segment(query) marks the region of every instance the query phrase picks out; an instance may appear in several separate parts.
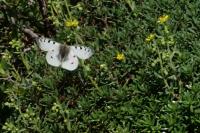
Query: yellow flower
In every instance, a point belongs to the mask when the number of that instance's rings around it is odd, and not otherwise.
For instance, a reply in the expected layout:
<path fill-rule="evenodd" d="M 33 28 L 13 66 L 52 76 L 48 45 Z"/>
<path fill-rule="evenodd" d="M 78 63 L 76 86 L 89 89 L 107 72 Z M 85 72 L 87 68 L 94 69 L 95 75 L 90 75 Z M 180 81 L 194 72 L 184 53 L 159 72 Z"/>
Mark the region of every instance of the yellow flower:
<path fill-rule="evenodd" d="M 150 34 L 145 40 L 147 41 L 145 42 L 150 42 L 151 41 L 155 38 L 155 34 Z"/>
<path fill-rule="evenodd" d="M 78 20 L 74 19 L 75 20 L 69 20 L 65 21 L 65 26 L 68 27 L 77 27 L 79 23 Z"/>
<path fill-rule="evenodd" d="M 125 57 L 123 53 L 117 53 L 116 59 L 120 61 L 125 60 Z"/>
<path fill-rule="evenodd" d="M 162 24 L 167 21 L 168 21 L 169 17 L 169 15 L 164 15 L 159 17 L 157 22 Z"/>

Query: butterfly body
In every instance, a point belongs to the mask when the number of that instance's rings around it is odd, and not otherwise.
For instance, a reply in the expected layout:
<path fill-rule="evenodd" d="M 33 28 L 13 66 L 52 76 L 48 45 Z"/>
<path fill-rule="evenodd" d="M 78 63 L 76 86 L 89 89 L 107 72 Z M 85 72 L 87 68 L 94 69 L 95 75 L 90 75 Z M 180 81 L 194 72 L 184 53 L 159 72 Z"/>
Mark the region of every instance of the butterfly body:
<path fill-rule="evenodd" d="M 46 58 L 46 59 L 48 63 L 49 64 L 56 67 L 61 67 L 63 68 L 71 71 L 76 69 L 78 66 L 78 62 L 79 64 L 78 58 L 83 59 L 87 59 L 91 57 L 93 53 L 91 49 L 87 47 L 81 46 L 71 46 L 63 45 L 47 38 L 41 37 L 37 39 L 37 42 L 42 51 L 47 51 Z"/>
<path fill-rule="evenodd" d="M 71 48 L 65 45 L 60 45 L 58 57 L 60 61 L 65 61 L 68 57 L 69 51 L 70 49 Z"/>

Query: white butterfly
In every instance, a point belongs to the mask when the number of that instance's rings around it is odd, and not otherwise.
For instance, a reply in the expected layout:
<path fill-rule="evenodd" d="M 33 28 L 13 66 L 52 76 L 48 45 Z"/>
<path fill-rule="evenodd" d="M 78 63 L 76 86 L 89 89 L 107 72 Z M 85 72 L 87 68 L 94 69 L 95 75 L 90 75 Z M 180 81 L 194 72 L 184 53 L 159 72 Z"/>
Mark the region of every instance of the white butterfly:
<path fill-rule="evenodd" d="M 37 40 L 37 42 L 42 51 L 47 51 L 46 57 L 47 63 L 51 65 L 57 67 L 61 66 L 63 68 L 71 71 L 75 70 L 78 66 L 79 60 L 78 62 L 78 58 L 83 59 L 87 59 L 91 57 L 93 53 L 91 49 L 87 47 L 83 46 L 71 46 L 63 45 L 48 38 L 43 37 L 39 37 Z"/>

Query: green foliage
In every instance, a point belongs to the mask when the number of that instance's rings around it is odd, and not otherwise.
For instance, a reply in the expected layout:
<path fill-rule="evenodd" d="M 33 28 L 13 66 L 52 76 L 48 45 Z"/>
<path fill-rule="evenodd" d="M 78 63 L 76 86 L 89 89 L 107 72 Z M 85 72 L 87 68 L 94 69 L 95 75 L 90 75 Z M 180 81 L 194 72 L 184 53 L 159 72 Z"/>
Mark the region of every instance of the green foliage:
<path fill-rule="evenodd" d="M 0 7 L 3 12 L 0 12 L 0 30 L 1 42 L 0 50 L 1 54 L 0 65 L 0 132 L 45 132 L 113 132 L 118 133 L 141 132 L 200 132 L 200 73 L 199 69 L 200 63 L 200 32 L 199 28 L 200 22 L 199 18 L 200 6 L 200 1 L 189 1 L 183 0 L 177 1 L 161 0 L 163 1 L 119 0 L 66 0 L 62 1 L 56 0 L 48 0 L 47 7 L 47 16 L 42 15 L 39 2 L 30 0 L 19 0 L 15 1 L 4 0 L 0 2 Z M 41 52 L 37 46 L 22 30 L 23 26 L 30 28 L 35 32 L 42 35 L 49 35 L 57 41 L 71 45 L 77 43 L 91 47 L 94 51 L 92 58 L 84 62 L 82 60 L 78 69 L 72 72 L 60 68 L 56 68 L 48 65 L 45 59 L 45 55 Z M 53 23 L 49 26 L 45 24 L 46 20 Z M 74 23 L 71 27 L 65 23 Z M 116 56 L 123 55 L 121 59 Z M 55 28 L 56 34 L 52 32 Z"/>

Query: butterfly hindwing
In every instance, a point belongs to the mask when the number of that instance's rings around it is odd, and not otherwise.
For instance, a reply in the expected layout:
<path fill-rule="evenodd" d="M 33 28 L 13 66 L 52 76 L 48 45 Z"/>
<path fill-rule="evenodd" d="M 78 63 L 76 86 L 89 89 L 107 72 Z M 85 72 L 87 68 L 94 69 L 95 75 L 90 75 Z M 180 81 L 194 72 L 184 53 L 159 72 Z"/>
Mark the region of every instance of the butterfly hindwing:
<path fill-rule="evenodd" d="M 81 59 L 87 59 L 91 57 L 93 53 L 91 49 L 89 47 L 81 46 L 70 46 L 76 56 Z"/>
<path fill-rule="evenodd" d="M 53 49 L 56 49 L 54 48 L 60 46 L 60 43 L 58 43 L 48 38 L 42 37 L 41 37 L 37 39 L 37 42 L 41 50 L 45 51 L 49 51 Z"/>
<path fill-rule="evenodd" d="M 79 62 L 77 57 L 74 53 L 70 47 L 70 49 L 67 57 L 68 58 L 64 60 L 61 65 L 62 68 L 72 71 L 76 69 L 78 66 Z"/>
<path fill-rule="evenodd" d="M 58 54 L 59 56 L 59 46 L 57 47 L 53 47 L 55 48 L 47 52 L 46 57 L 46 59 L 48 63 L 49 64 L 53 66 L 57 67 L 61 65 L 61 59 L 60 61 Z"/>

